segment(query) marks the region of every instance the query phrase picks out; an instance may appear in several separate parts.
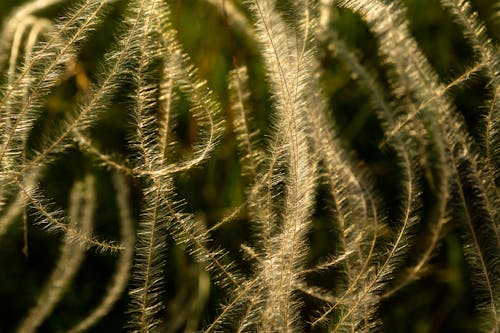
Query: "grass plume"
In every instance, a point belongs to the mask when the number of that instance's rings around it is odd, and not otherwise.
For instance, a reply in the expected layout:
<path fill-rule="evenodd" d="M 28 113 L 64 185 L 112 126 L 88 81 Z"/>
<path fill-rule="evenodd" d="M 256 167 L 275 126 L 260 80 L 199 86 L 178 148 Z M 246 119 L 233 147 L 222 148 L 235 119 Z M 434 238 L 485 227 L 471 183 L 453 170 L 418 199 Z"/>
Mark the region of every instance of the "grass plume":
<path fill-rule="evenodd" d="M 499 332 L 500 322 L 499 68 L 498 1 L 442 0 L 434 4 L 441 29 L 452 29 L 450 47 L 471 51 L 463 56 L 430 44 L 433 36 L 422 36 L 418 30 L 428 17 L 413 12 L 431 1 L 345 0 L 209 0 L 196 2 L 155 0 L 26 0 L 8 13 L 1 12 L 0 77 L 0 248 L 13 258 L 6 266 L 5 281 L 21 270 L 36 274 L 22 274 L 13 308 L 0 311 L 0 331 L 43 331 L 222 332 L 404 332 L 417 330 L 425 314 L 429 331 L 462 331 Z M 438 309 L 431 319 L 424 308 Z M 88 291 L 81 299 L 75 286 Z M 398 316 L 397 307 L 411 309 Z M 105 284 L 96 272 L 105 271 Z M 494 13 L 490 19 L 484 15 L 490 8 Z M 24 253 L 23 262 L 12 254 Z M 59 259 L 52 259 L 59 246 Z"/>

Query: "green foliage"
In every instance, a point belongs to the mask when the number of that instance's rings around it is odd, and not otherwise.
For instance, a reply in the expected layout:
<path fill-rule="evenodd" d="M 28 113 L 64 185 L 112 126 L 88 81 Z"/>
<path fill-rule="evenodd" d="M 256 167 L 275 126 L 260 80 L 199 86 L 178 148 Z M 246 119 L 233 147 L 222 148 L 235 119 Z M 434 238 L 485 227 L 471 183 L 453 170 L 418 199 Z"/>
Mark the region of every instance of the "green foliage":
<path fill-rule="evenodd" d="M 138 332 L 297 332 L 383 331 L 390 332 L 500 332 L 500 287 L 499 104 L 500 85 L 498 27 L 500 3 L 462 0 L 420 1 L 352 0 L 284 1 L 262 0 L 237 1 L 91 0 L 32 0 L 14 8 L 9 1 L 0 6 L 3 21 L 0 55 L 0 252 L 2 302 L 0 331 L 35 332 L 129 331 Z M 434 36 L 424 30 L 443 30 Z"/>

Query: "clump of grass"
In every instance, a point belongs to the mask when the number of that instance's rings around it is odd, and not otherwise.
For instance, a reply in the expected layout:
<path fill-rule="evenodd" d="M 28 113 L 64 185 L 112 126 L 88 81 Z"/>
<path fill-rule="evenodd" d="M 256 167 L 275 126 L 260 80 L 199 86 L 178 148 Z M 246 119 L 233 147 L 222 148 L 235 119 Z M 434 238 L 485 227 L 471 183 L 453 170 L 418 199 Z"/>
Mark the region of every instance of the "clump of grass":
<path fill-rule="evenodd" d="M 81 317 L 71 323 L 61 320 L 56 329 L 77 332 L 90 330 L 116 307 L 123 313 L 120 328 L 136 332 L 170 332 L 203 330 L 207 332 L 371 331 L 392 329 L 384 314 L 386 303 L 419 287 L 419 280 L 436 273 L 447 239 L 460 235 L 459 255 L 467 264 L 475 310 L 471 327 L 485 333 L 500 331 L 500 223 L 498 123 L 499 119 L 499 47 L 467 0 L 441 0 L 441 5 L 473 49 L 472 62 L 456 79 L 444 84 L 411 33 L 409 16 L 402 1 L 367 0 L 309 1 L 207 1 L 202 5 L 215 12 L 226 38 L 232 62 L 224 88 L 215 95 L 180 43 L 179 24 L 168 3 L 160 0 L 82 0 L 68 7 L 62 0 L 34 0 L 16 8 L 3 23 L 0 61 L 3 71 L 0 100 L 0 244 L 21 225 L 24 256 L 31 261 L 32 239 L 42 231 L 62 236 L 59 259 L 53 272 L 25 306 L 26 315 L 11 328 L 21 332 L 36 332 L 50 316 L 59 317 L 57 303 L 74 300 L 76 282 L 96 275 L 85 272 L 94 259 L 84 259 L 87 251 L 113 273 L 106 288 L 96 288 L 88 304 L 78 306 Z M 348 72 L 367 97 L 381 141 L 371 147 L 395 170 L 391 180 L 398 193 L 384 194 L 383 177 L 340 131 L 338 111 L 328 97 L 331 63 Z M 341 14 L 349 11 L 362 23 L 377 46 L 377 68 L 371 68 L 343 36 Z M 484 81 L 474 125 L 458 109 L 453 89 Z M 111 26 L 117 31 L 104 55 L 98 55 L 90 70 L 83 60 L 100 32 Z M 226 172 L 224 183 L 185 188 L 190 179 L 213 178 L 219 168 Z M 221 214 L 213 191 L 232 195 Z M 248 44 L 256 61 L 242 60 L 237 45 Z M 54 175 L 62 165 L 73 163 L 65 174 Z M 207 215 L 200 212 L 200 197 L 204 197 Z M 206 31 L 202 38 L 216 38 L 216 32 Z M 230 171 L 231 158 L 238 156 L 238 163 Z M 107 125 L 108 136 L 98 129 Z M 57 241 L 53 235 L 46 248 Z"/>

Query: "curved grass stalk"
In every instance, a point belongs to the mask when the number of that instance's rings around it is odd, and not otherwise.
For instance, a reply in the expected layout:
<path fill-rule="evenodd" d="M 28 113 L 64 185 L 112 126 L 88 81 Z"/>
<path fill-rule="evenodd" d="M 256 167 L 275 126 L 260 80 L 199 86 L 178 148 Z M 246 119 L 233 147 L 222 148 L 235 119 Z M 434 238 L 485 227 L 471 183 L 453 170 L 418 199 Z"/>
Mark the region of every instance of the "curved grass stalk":
<path fill-rule="evenodd" d="M 36 332 L 37 329 L 52 312 L 58 302 L 70 283 L 80 266 L 84 258 L 86 248 L 80 244 L 74 242 L 68 233 L 63 242 L 61 249 L 61 255 L 57 264 L 38 299 L 36 305 L 18 328 L 18 332 L 23 333 Z M 93 219 L 95 207 L 95 196 L 93 178 L 88 175 L 84 182 L 76 183 L 71 192 L 71 200 L 69 209 L 71 218 L 70 228 L 79 228 L 82 235 L 86 236 L 90 235 L 93 225 Z"/>
<path fill-rule="evenodd" d="M 155 329 L 160 323 L 158 313 L 164 308 L 160 297 L 163 291 L 165 281 L 162 276 L 166 243 L 166 222 L 170 219 L 165 213 L 164 203 L 160 199 L 160 193 L 164 193 L 168 196 L 172 195 L 172 179 L 168 177 L 151 177 L 148 182 L 149 187 L 145 195 L 145 203 L 148 207 L 143 214 L 143 219 L 140 221 L 135 263 L 132 273 L 134 288 L 130 293 L 132 299 L 130 311 L 132 315 L 132 324 L 135 332 L 148 332 Z M 152 112 L 151 108 L 156 106 L 154 100 L 159 89 L 152 84 L 151 62 L 155 60 L 155 55 L 151 45 L 151 33 L 156 26 L 155 15 L 160 5 L 157 0 L 141 1 L 137 11 L 137 21 L 141 22 L 139 45 L 139 54 L 137 58 L 137 72 L 134 76 L 136 85 L 135 94 L 134 116 L 137 123 L 137 144 L 142 161 L 138 162 L 150 170 L 153 169 L 156 157 L 154 143 L 153 133 L 151 129 L 153 119 L 150 115 Z M 162 154 L 159 160 L 161 166 L 165 161 L 166 149 L 162 149 Z M 163 121 L 170 121 L 164 117 Z"/>
<path fill-rule="evenodd" d="M 132 216 L 129 205 L 129 191 L 125 183 L 125 178 L 118 174 L 114 174 L 113 177 L 114 186 L 116 190 L 116 199 L 119 213 L 120 227 L 120 231 L 122 240 L 123 248 L 118 259 L 116 271 L 105 295 L 102 300 L 91 312 L 88 316 L 69 330 L 68 333 L 76 333 L 85 331 L 94 325 L 103 317 L 109 313 L 126 288 L 129 277 L 134 255 L 135 233 Z"/>
<path fill-rule="evenodd" d="M 79 244 L 84 247 L 97 249 L 100 252 L 106 253 L 104 252 L 116 253 L 124 249 L 122 245 L 112 242 L 102 241 L 91 235 L 84 234 L 81 230 L 70 225 L 63 221 L 67 219 L 65 216 L 61 216 L 62 212 L 60 211 L 51 211 L 49 207 L 50 206 L 43 197 L 41 193 L 37 192 L 35 188 L 26 188 L 22 183 L 17 183 L 17 184 L 29 203 L 36 211 L 39 219 L 37 224 L 41 225 L 44 229 L 50 232 L 61 232 L 67 237 L 75 243 Z"/>
<path fill-rule="evenodd" d="M 309 11 L 307 6 L 297 6 L 303 19 L 301 30 L 293 31 L 285 26 L 275 11 L 274 4 L 270 1 L 261 1 L 255 0 L 251 9 L 257 19 L 257 26 L 274 95 L 277 111 L 278 128 L 283 128 L 282 145 L 272 149 L 280 150 L 287 167 L 286 189 L 283 206 L 282 224 L 277 234 L 271 237 L 262 264 L 264 291 L 263 299 L 262 326 L 266 331 L 282 330 L 289 331 L 297 327 L 297 304 L 292 295 L 293 287 L 300 278 L 298 273 L 305 254 L 304 236 L 307 231 L 311 212 L 316 175 L 315 162 L 311 157 L 306 137 L 307 121 L 299 111 L 305 103 L 304 92 L 301 85 L 307 74 L 304 70 L 310 57 L 306 44 L 309 39 Z M 286 39 L 278 37 L 287 35 Z"/>
<path fill-rule="evenodd" d="M 495 211 L 493 207 L 500 205 L 500 197 L 495 183 L 497 178 L 496 170 L 499 165 L 494 156 L 495 145 L 498 141 L 498 133 L 495 129 L 500 115 L 500 103 L 499 99 L 500 89 L 500 72 L 498 69 L 500 65 L 500 53 L 498 47 L 494 46 L 492 41 L 486 35 L 486 30 L 483 24 L 477 19 L 477 13 L 473 12 L 468 1 L 464 0 L 442 0 L 442 5 L 454 16 L 458 23 L 462 26 L 464 34 L 471 44 L 477 56 L 484 65 L 489 82 L 489 86 L 491 86 L 492 96 L 485 119 L 485 125 L 484 148 L 486 160 L 486 172 L 489 176 L 488 189 L 494 195 L 493 206 L 487 201 L 487 210 L 493 212 L 495 220 L 499 221 L 500 217 Z M 497 228 L 492 228 L 495 235 L 498 248 L 500 249 L 500 233 Z"/>

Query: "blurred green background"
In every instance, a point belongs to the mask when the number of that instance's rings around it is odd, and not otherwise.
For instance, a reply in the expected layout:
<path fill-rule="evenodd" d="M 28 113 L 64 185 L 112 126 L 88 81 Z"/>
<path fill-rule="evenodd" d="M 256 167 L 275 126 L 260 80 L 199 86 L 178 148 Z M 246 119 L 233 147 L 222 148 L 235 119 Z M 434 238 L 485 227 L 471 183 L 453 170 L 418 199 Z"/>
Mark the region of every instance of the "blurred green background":
<path fill-rule="evenodd" d="M 228 29 L 220 12 L 205 1 L 171 0 L 173 23 L 183 47 L 199 70 L 200 77 L 206 79 L 220 102 L 229 126 L 231 115 L 228 105 L 227 76 L 233 65 L 233 57 L 239 65 L 247 64 L 252 84 L 252 113 L 264 138 L 269 132 L 270 98 L 258 47 L 239 30 Z M 477 328 L 470 282 L 461 247 L 460 237 L 452 221 L 426 276 L 386 301 L 381 308 L 384 332 L 476 332 Z M 383 135 L 368 99 L 368 93 L 353 80 L 345 65 L 320 45 L 318 55 L 324 71 L 322 81 L 340 137 L 346 149 L 352 149 L 373 175 L 390 218 L 397 216 L 398 171 L 392 151 L 378 147 Z M 21 220 L 0 241 L 0 332 L 12 332 L 31 306 L 57 259 L 61 237 L 48 234 L 33 225 L 29 225 L 29 257 L 23 256 L 23 230 Z M 230 125 L 214 156 L 206 165 L 176 179 L 179 196 L 187 200 L 186 210 L 204 218 L 210 227 L 228 211 L 243 202 L 245 182 L 240 176 L 240 169 L 232 129 Z M 450 82 L 473 63 L 473 54 L 457 26 L 441 8 L 437 0 L 406 0 L 412 32 L 444 83 Z M 118 239 L 113 189 L 108 171 L 97 166 L 94 159 L 73 148 L 52 163 L 42 180 L 42 187 L 58 206 L 66 208 L 69 190 L 74 180 L 91 171 L 97 175 L 99 200 L 97 233 L 112 239 Z M 105 289 L 105 282 L 113 273 L 116 258 L 89 252 L 81 270 L 53 314 L 41 327 L 40 332 L 61 332 L 79 319 L 96 304 Z M 195 262 L 170 240 L 165 271 L 168 280 L 165 296 L 167 307 L 164 312 L 167 322 L 172 323 L 181 310 L 196 315 L 188 309 L 179 310 L 175 305 L 192 302 L 190 291 L 196 290 L 201 272 Z M 376 73 L 387 89 L 384 67 L 377 55 L 377 42 L 360 18 L 345 10 L 338 10 L 337 28 L 340 35 L 360 56 L 364 64 Z M 112 109 L 105 113 L 91 131 L 103 150 L 122 155 L 129 153 L 126 143 L 132 120 L 118 94 Z M 84 74 L 92 81 L 105 52 L 114 38 L 126 2 L 119 0 L 103 25 L 82 50 L 79 59 Z M 473 136 L 479 134 L 482 109 L 486 94 L 485 81 L 481 76 L 452 91 L 458 110 L 463 113 Z M 312 263 L 327 251 L 335 249 L 334 239 L 327 213 L 328 205 L 320 189 L 313 227 L 310 234 Z M 36 132 L 61 118 L 67 108 L 72 108 L 78 88 L 74 78 L 68 78 L 47 99 L 44 117 L 37 125 Z M 243 269 L 248 269 L 241 256 L 240 245 L 252 241 L 248 218 L 244 215 L 215 232 L 213 238 L 232 253 Z M 128 299 L 125 295 L 111 312 L 91 332 L 122 332 L 127 320 L 126 312 Z M 487 25 L 491 37 L 498 42 L 500 25 L 491 17 L 493 0 L 473 0 L 473 6 Z M 181 101 L 177 133 L 182 146 L 188 149 L 193 140 L 193 123 Z M 200 315 L 200 322 L 210 322 L 224 296 L 212 285 L 206 311 Z M 24 2 L 17 0 L 0 0 L 0 25 L 13 8 Z M 140 184 L 130 180 L 133 191 L 134 212 L 139 213 L 141 199 Z M 307 315 L 320 308 L 313 300 L 305 299 L 304 320 L 311 319 Z M 51 10 L 39 14 L 53 18 L 63 12 L 65 6 L 55 6 Z M 421 237 L 416 234 L 413 253 L 418 253 Z M 427 230 L 424 222 L 421 232 Z M 176 331 L 173 324 L 169 328 Z"/>

